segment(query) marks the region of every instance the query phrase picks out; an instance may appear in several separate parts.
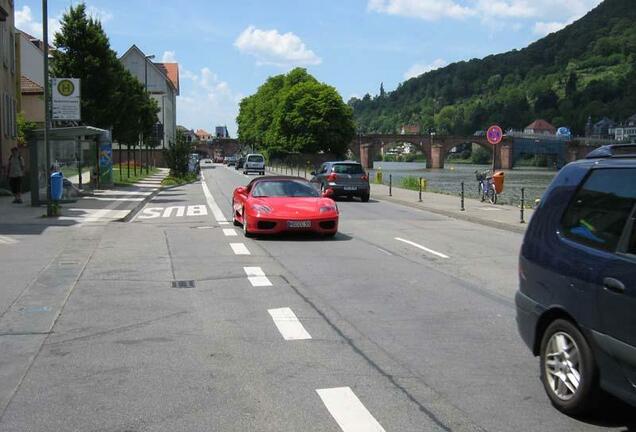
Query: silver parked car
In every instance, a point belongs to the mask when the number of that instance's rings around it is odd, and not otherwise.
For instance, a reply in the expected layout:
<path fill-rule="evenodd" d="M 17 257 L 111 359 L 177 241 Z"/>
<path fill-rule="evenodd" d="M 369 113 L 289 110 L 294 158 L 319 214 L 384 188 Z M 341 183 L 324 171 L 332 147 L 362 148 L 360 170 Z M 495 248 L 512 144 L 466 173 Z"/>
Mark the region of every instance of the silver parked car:
<path fill-rule="evenodd" d="M 332 197 L 343 196 L 352 197 L 357 196 L 364 202 L 368 202 L 370 197 L 370 190 L 368 174 L 364 170 L 360 163 L 353 161 L 324 162 L 317 172 L 312 172 L 312 177 L 311 182 L 320 188 L 321 192 L 331 195 Z"/>
<path fill-rule="evenodd" d="M 245 159 L 243 170 L 244 175 L 250 172 L 256 172 L 261 175 L 265 175 L 265 160 L 263 155 L 259 154 L 248 154 Z"/>

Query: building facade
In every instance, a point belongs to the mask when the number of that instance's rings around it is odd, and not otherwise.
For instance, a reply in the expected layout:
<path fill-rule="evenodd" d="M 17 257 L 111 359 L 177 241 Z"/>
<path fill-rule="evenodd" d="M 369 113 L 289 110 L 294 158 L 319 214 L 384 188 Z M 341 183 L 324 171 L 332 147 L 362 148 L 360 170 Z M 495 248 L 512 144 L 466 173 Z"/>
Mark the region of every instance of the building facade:
<path fill-rule="evenodd" d="M 636 142 L 636 113 L 630 117 L 622 124 L 614 127 L 614 136 L 617 141 Z"/>
<path fill-rule="evenodd" d="M 133 74 L 141 83 L 145 85 L 151 96 L 156 100 L 160 110 L 158 114 L 158 122 L 163 125 L 163 138 L 162 147 L 166 147 L 172 142 L 176 142 L 176 133 L 177 129 L 176 118 L 176 98 L 179 94 L 179 72 L 177 63 L 156 63 L 151 61 L 146 54 L 139 49 L 136 45 L 133 45 L 120 59 L 125 68 Z"/>
<path fill-rule="evenodd" d="M 17 144 L 17 126 L 16 122 L 19 102 L 16 90 L 19 84 L 17 77 L 19 72 L 16 55 L 17 50 L 14 23 L 14 0 L 0 0 L 0 160 L 1 174 L 4 175 L 11 148 Z"/>
<path fill-rule="evenodd" d="M 24 116 L 26 120 L 36 123 L 40 127 L 44 127 L 45 118 L 44 101 L 44 53 L 42 41 L 16 28 L 16 37 L 18 41 L 19 49 L 20 81 L 20 99 L 19 110 Z"/>
<path fill-rule="evenodd" d="M 226 126 L 216 126 L 215 130 L 215 134 L 216 138 L 228 138 L 230 137 L 229 132 Z"/>

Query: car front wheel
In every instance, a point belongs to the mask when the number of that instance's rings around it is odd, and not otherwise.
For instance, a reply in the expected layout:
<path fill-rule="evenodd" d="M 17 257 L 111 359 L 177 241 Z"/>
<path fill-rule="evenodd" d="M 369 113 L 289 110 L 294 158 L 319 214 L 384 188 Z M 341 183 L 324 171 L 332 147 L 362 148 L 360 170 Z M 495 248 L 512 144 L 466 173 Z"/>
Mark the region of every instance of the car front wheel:
<path fill-rule="evenodd" d="M 569 415 L 579 415 L 587 412 L 597 403 L 600 393 L 596 363 L 591 349 L 584 336 L 576 326 L 567 320 L 557 319 L 548 326 L 542 338 L 540 354 L 541 370 L 541 380 L 550 399 L 557 409 Z"/>
<path fill-rule="evenodd" d="M 244 236 L 248 238 L 253 236 L 251 232 L 249 232 L 248 227 L 248 221 L 247 216 L 245 212 L 245 209 L 243 207 L 242 213 L 242 217 L 243 221 L 242 223 Z"/>

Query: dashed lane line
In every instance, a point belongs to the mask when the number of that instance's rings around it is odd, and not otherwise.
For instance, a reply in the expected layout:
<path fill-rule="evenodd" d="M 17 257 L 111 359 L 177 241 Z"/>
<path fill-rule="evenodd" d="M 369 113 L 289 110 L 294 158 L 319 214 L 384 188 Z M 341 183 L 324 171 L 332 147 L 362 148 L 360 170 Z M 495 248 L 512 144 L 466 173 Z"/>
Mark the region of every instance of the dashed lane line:
<path fill-rule="evenodd" d="M 385 432 L 385 430 L 370 413 L 354 393 L 349 387 L 338 387 L 340 388 L 317 389 L 316 391 L 326 407 L 343 432 Z"/>
<path fill-rule="evenodd" d="M 247 275 L 250 282 L 254 287 L 272 286 L 271 282 L 267 277 L 261 268 L 262 267 L 244 267 L 244 270 Z"/>
<path fill-rule="evenodd" d="M 210 191 L 205 181 L 205 177 L 202 171 L 201 174 L 201 182 L 203 191 L 206 198 L 207 203 L 211 210 L 216 221 L 221 225 L 225 225 L 229 224 L 221 210 Z"/>
<path fill-rule="evenodd" d="M 233 229 L 231 228 L 227 228 L 229 229 L 223 229 L 223 234 L 227 237 L 233 237 L 237 236 L 237 232 Z"/>
<path fill-rule="evenodd" d="M 419 244 L 402 238 L 396 237 L 395 236 L 395 240 L 408 244 L 417 248 L 425 251 L 433 255 L 446 259 L 450 258 L 449 256 L 426 247 Z"/>
<path fill-rule="evenodd" d="M 269 309 L 268 312 L 272 318 L 277 328 L 285 340 L 289 341 L 300 340 L 307 340 L 312 338 L 310 334 L 305 329 L 293 311 L 288 306 L 283 308 Z"/>
<path fill-rule="evenodd" d="M 238 255 L 251 255 L 250 251 L 247 248 L 244 243 L 230 243 L 230 246 L 235 254 Z"/>

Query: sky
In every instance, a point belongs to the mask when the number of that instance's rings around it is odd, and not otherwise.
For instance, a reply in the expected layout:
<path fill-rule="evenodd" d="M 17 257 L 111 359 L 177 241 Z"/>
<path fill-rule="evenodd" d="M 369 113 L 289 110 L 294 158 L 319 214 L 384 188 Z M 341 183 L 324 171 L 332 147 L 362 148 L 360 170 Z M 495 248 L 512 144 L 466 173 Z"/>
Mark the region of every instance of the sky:
<path fill-rule="evenodd" d="M 180 95 L 177 100 L 177 123 L 191 129 L 202 128 L 212 132 L 217 125 L 227 125 L 232 135 L 236 134 L 236 117 L 240 100 L 254 93 L 269 76 L 284 73 L 295 67 L 304 67 L 319 80 L 335 87 L 345 100 L 379 93 L 380 82 L 388 92 L 407 79 L 454 62 L 522 48 L 551 32 L 556 31 L 577 19 L 599 4 L 602 0 L 230 0 L 200 0 L 176 1 L 154 0 L 86 0 L 90 15 L 101 20 L 114 50 L 121 56 L 133 43 L 148 55 L 154 54 L 157 61 L 177 61 L 180 67 Z M 41 0 L 16 0 L 16 27 L 38 37 L 42 35 Z M 50 33 L 58 29 L 61 16 L 77 0 L 48 0 Z"/>

